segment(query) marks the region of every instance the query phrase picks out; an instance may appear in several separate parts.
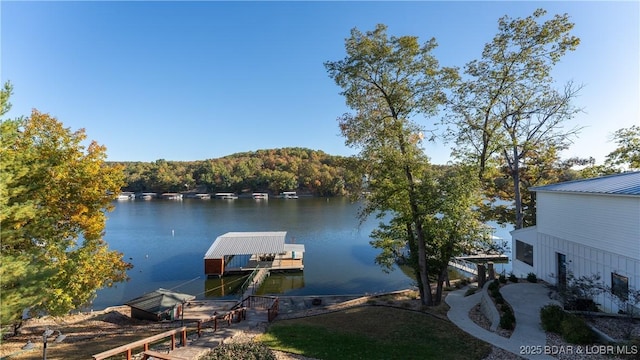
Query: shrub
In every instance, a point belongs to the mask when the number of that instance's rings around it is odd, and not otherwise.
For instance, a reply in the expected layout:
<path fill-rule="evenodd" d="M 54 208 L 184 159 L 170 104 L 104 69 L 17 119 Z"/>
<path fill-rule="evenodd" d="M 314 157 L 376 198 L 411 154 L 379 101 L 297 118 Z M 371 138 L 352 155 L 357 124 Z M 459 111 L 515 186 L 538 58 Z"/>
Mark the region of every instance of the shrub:
<path fill-rule="evenodd" d="M 580 298 L 578 299 L 573 299 L 566 302 L 565 307 L 567 310 L 584 311 L 597 312 L 598 310 L 597 304 L 591 299 L 585 298 Z"/>
<path fill-rule="evenodd" d="M 504 304 L 505 302 L 502 296 L 498 297 L 496 297 L 495 300 L 496 304 Z"/>
<path fill-rule="evenodd" d="M 456 287 L 458 287 L 460 288 L 465 286 L 469 284 L 470 282 L 468 278 L 462 278 L 456 283 Z"/>
<path fill-rule="evenodd" d="M 567 314 L 562 321 L 561 326 L 561 334 L 565 341 L 575 344 L 592 344 L 597 338 L 596 334 L 593 331 L 582 318 L 572 314 Z"/>
<path fill-rule="evenodd" d="M 597 305 L 592 300 L 598 295 L 606 291 L 606 286 L 601 282 L 599 274 L 593 274 L 589 276 L 583 276 L 576 278 L 571 271 L 567 271 L 567 275 L 566 286 L 560 287 L 559 292 L 565 303 L 565 309 L 572 310 L 589 311 L 593 311 L 597 310 Z"/>
<path fill-rule="evenodd" d="M 561 325 L 564 318 L 567 314 L 560 305 L 551 304 L 543 307 L 540 311 L 540 315 L 542 326 L 544 330 L 554 332 L 560 334 L 562 330 Z"/>
<path fill-rule="evenodd" d="M 532 283 L 537 283 L 537 277 L 535 273 L 531 272 L 527 274 L 527 281 L 531 282 Z"/>
<path fill-rule="evenodd" d="M 490 283 L 487 288 L 488 290 L 492 292 L 499 289 L 500 285 L 500 283 L 496 280 L 495 280 L 491 282 Z"/>
<path fill-rule="evenodd" d="M 518 278 L 514 275 L 516 274 L 511 273 L 509 276 L 509 281 L 516 283 L 518 282 Z"/>
<path fill-rule="evenodd" d="M 511 308 L 506 304 L 502 304 L 500 308 L 502 312 L 512 312 Z"/>
<path fill-rule="evenodd" d="M 468 291 L 466 291 L 464 296 L 466 296 L 464 297 L 472 295 L 479 289 L 475 287 L 471 287 L 466 290 Z"/>
<path fill-rule="evenodd" d="M 500 327 L 506 330 L 513 330 L 515 323 L 515 318 L 514 314 L 510 311 L 508 312 L 504 312 L 501 317 L 500 320 Z"/>
<path fill-rule="evenodd" d="M 495 290 L 490 291 L 490 295 L 495 299 L 503 298 L 499 290 L 497 289 L 493 289 Z"/>
<path fill-rule="evenodd" d="M 507 279 L 505 275 L 503 274 L 502 273 L 499 277 L 499 282 L 503 284 L 505 284 L 507 281 Z"/>
<path fill-rule="evenodd" d="M 233 343 L 220 345 L 212 350 L 208 353 L 200 357 L 199 360 L 275 360 L 276 358 L 271 349 L 263 343 L 253 342 L 249 342 L 245 343 Z"/>

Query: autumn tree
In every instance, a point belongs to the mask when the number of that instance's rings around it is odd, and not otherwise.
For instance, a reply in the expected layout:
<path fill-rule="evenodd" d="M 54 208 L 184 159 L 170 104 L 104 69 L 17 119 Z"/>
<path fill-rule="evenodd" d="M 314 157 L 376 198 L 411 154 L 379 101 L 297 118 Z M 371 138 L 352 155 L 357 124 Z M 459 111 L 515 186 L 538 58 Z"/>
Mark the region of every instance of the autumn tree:
<path fill-rule="evenodd" d="M 623 128 L 616 131 L 613 135 L 613 140 L 617 143 L 617 148 L 606 156 L 606 164 L 609 166 L 617 166 L 624 165 L 632 169 L 640 169 L 640 125 L 634 125 L 628 128 Z"/>
<path fill-rule="evenodd" d="M 392 212 L 404 228 L 410 247 L 417 255 L 417 272 L 422 302 L 429 305 L 433 303 L 430 284 L 424 223 L 424 213 L 421 208 L 418 186 L 419 176 L 429 164 L 420 146 L 423 128 L 415 119 L 421 117 L 433 115 L 445 101 L 444 86 L 457 75 L 450 69 L 440 68 L 438 62 L 431 53 L 437 44 L 433 38 L 421 46 L 414 36 L 388 37 L 385 25 L 377 25 L 374 30 L 363 33 L 357 29 L 352 30 L 349 38 L 345 40 L 346 57 L 342 60 L 324 62 L 329 75 L 341 88 L 347 104 L 355 112 L 345 114 L 337 120 L 347 145 L 360 149 L 359 156 L 365 166 L 364 173 L 367 177 L 367 184 L 370 195 L 361 216 L 365 217 L 380 212 Z"/>
<path fill-rule="evenodd" d="M 92 301 L 96 290 L 127 279 L 126 271 L 131 265 L 123 261 L 121 253 L 109 249 L 103 238 L 106 217 L 105 210 L 111 210 L 111 203 L 123 184 L 123 176 L 120 168 L 105 165 L 105 148 L 92 141 L 86 148 L 83 144 L 86 138 L 83 130 L 73 132 L 49 115 L 34 110 L 28 118 L 2 120 L 1 127 L 0 169 L 2 176 L 0 196 L 2 203 L 0 212 L 1 230 L 1 321 L 2 325 L 19 324 L 24 310 L 41 311 L 54 315 L 64 314 Z M 8 105 L 3 95 L 2 114 L 6 113 Z"/>
<path fill-rule="evenodd" d="M 452 114 L 444 120 L 450 127 L 449 135 L 455 142 L 454 157 L 477 164 L 479 178 L 486 181 L 486 172 L 489 167 L 505 168 L 512 183 L 515 213 L 511 219 L 517 229 L 524 226 L 524 216 L 522 204 L 521 174 L 523 167 L 530 167 L 536 160 L 533 156 L 539 153 L 551 154 L 567 148 L 578 129 L 565 129 L 566 124 L 579 110 L 571 104 L 581 87 L 569 82 L 559 88 L 555 86 L 551 71 L 567 51 L 575 50 L 580 40 L 570 33 L 574 25 L 567 14 L 557 15 L 543 22 L 546 11 L 538 9 L 530 17 L 513 19 L 507 16 L 498 20 L 498 32 L 491 42 L 485 45 L 481 59 L 469 62 L 464 69 L 467 78 L 460 85 L 452 102 Z"/>

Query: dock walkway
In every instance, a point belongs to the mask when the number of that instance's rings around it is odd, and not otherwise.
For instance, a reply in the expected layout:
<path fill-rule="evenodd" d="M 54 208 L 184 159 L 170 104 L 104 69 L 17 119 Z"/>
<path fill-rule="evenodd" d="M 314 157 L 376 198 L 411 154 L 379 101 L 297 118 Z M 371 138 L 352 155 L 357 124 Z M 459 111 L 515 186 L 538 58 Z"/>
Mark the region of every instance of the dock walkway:
<path fill-rule="evenodd" d="M 476 276 L 478 275 L 477 264 L 479 262 L 489 262 L 487 261 L 503 262 L 508 261 L 508 256 L 504 255 L 496 254 L 478 254 L 474 255 L 460 256 L 452 258 L 449 262 L 449 266 L 453 267 L 457 269 Z"/>
<path fill-rule="evenodd" d="M 265 278 L 269 276 L 270 272 L 269 268 L 259 268 L 257 272 L 254 275 L 243 294 L 241 298 L 244 299 L 252 295 L 254 295 L 263 282 Z"/>

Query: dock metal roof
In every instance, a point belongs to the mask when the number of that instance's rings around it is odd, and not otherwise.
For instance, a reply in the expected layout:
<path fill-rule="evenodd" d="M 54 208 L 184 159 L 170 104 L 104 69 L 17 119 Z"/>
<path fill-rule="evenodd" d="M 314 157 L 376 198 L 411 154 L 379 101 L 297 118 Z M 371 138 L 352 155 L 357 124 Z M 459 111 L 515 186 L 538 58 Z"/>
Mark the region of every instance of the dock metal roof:
<path fill-rule="evenodd" d="M 218 237 L 205 254 L 205 259 L 217 258 L 221 258 L 228 255 L 271 254 L 275 254 L 285 252 L 285 243 L 286 231 L 277 231 L 275 232 L 229 232 Z"/>
<path fill-rule="evenodd" d="M 530 191 L 543 192 L 557 192 L 580 193 L 598 194 L 619 195 L 625 195 L 640 196 L 640 172 L 629 172 L 619 174 L 587 179 L 578 180 L 554 184 L 531 188 Z"/>

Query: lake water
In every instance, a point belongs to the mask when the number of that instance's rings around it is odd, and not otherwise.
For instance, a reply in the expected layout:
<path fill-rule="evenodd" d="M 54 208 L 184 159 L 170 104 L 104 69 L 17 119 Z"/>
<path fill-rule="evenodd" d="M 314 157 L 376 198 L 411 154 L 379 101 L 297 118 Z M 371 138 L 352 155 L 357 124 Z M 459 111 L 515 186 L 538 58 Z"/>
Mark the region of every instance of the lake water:
<path fill-rule="evenodd" d="M 186 199 L 182 201 L 116 201 L 114 211 L 108 214 L 105 238 L 110 247 L 123 253 L 125 259 L 135 266 L 129 273 L 130 280 L 99 291 L 91 307 L 96 310 L 119 304 L 161 287 L 206 298 L 225 295 L 240 283 L 235 278 L 207 279 L 203 271 L 203 256 L 216 237 L 230 231 L 287 231 L 287 241 L 306 245 L 304 257 L 305 271 L 296 274 L 272 275 L 265 283 L 260 292 L 267 293 L 283 292 L 289 295 L 365 294 L 410 288 L 415 282 L 399 269 L 386 274 L 373 260 L 379 251 L 369 245 L 369 235 L 379 222 L 372 218 L 360 225 L 356 215 L 360 205 L 343 198 L 302 198 L 297 200 L 274 199 L 256 201 L 252 199 L 222 200 L 208 200 Z M 495 235 L 508 239 L 508 230 L 498 228 Z"/>

